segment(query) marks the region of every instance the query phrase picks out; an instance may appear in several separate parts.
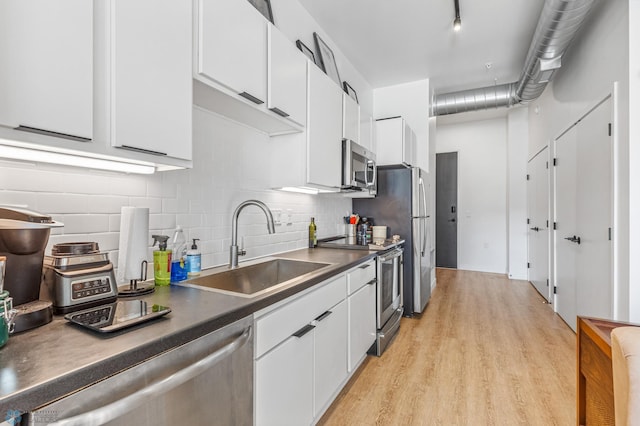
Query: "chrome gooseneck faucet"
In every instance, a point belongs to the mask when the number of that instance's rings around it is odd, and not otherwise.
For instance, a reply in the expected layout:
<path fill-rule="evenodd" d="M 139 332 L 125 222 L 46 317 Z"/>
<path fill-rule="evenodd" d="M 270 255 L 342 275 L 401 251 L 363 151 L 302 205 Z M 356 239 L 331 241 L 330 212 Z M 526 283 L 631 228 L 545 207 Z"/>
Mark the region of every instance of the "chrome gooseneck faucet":
<path fill-rule="evenodd" d="M 239 249 L 237 242 L 237 232 L 238 224 L 237 224 L 239 215 L 243 208 L 250 205 L 256 206 L 262 209 L 267 219 L 267 228 L 269 233 L 271 234 L 275 233 L 275 227 L 272 213 L 266 204 L 258 200 L 247 200 L 238 205 L 233 214 L 232 223 L 232 240 L 230 248 L 230 268 L 236 268 L 238 265 L 238 257 L 246 254 L 245 249 Z"/>

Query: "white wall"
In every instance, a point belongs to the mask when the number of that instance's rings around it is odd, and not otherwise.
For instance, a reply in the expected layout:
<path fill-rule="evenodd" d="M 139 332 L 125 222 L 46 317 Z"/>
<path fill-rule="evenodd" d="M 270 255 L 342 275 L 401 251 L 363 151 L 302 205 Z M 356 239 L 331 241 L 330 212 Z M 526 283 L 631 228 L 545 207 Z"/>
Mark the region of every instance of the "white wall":
<path fill-rule="evenodd" d="M 640 136 L 640 122 L 629 118 L 640 116 L 640 52 L 640 30 L 636 28 L 640 18 L 640 2 L 636 0 L 611 0 L 598 3 L 580 34 L 563 59 L 563 65 L 541 97 L 529 105 L 530 146 L 529 158 L 549 143 L 612 90 L 614 82 L 618 82 L 618 98 L 615 106 L 617 122 L 614 132 L 614 192 L 614 251 L 616 255 L 614 266 L 614 281 L 615 290 L 614 318 L 622 320 L 640 321 L 640 270 L 633 267 L 640 255 L 640 170 L 637 166 L 640 162 L 639 140 Z"/>
<path fill-rule="evenodd" d="M 429 80 L 425 79 L 407 83 L 379 88 L 374 89 L 374 118 L 377 119 L 398 116 L 402 116 L 417 135 L 417 144 L 418 166 L 429 172 Z M 377 144 L 384 143 L 384 141 L 377 140 Z"/>
<path fill-rule="evenodd" d="M 527 227 L 526 223 L 527 213 L 527 196 L 526 185 L 527 151 L 529 135 L 528 120 L 528 108 L 510 108 L 507 117 L 507 121 L 508 193 L 508 274 L 510 279 L 528 279 L 527 262 L 528 255 L 527 248 Z"/>
<path fill-rule="evenodd" d="M 505 117 L 487 120 L 437 126 L 436 153 L 458 152 L 458 269 L 500 273 L 507 273 L 507 121 Z"/>
<path fill-rule="evenodd" d="M 47 250 L 55 243 L 69 241 L 97 241 L 103 251 L 109 252 L 112 261 L 117 264 L 117 255 L 121 206 L 150 207 L 150 233 L 172 233 L 177 224 L 183 226 L 187 238 L 199 238 L 203 256 L 203 268 L 227 263 L 231 234 L 231 214 L 239 202 L 252 198 L 260 199 L 273 209 L 291 210 L 293 224 L 276 226 L 276 234 L 268 235 L 264 214 L 256 207 L 247 207 L 241 214 L 239 222 L 239 236 L 245 236 L 246 259 L 306 247 L 309 218 L 315 216 L 320 237 L 335 235 L 343 227 L 341 218 L 351 209 L 351 200 L 336 196 L 316 196 L 285 193 L 263 189 L 264 161 L 256 157 L 261 150 L 256 145 L 268 143 L 268 138 L 262 134 L 198 109 L 194 109 L 193 169 L 158 173 L 151 175 L 131 175 L 59 166 L 0 161 L 0 204 L 20 204 L 52 216 L 65 224 L 64 228 L 53 230 Z"/>

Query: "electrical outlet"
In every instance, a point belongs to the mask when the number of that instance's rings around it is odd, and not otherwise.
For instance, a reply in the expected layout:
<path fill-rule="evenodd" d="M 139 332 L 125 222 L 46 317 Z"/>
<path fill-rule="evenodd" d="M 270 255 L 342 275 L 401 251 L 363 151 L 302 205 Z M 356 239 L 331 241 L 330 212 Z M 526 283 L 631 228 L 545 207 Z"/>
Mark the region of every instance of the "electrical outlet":
<path fill-rule="evenodd" d="M 278 226 L 282 225 L 282 210 L 280 209 L 271 209 L 272 214 L 274 219 L 274 225 Z"/>
<path fill-rule="evenodd" d="M 292 219 L 293 215 L 293 210 L 291 209 L 287 209 L 284 216 L 285 220 L 287 226 L 291 226 L 293 223 Z"/>

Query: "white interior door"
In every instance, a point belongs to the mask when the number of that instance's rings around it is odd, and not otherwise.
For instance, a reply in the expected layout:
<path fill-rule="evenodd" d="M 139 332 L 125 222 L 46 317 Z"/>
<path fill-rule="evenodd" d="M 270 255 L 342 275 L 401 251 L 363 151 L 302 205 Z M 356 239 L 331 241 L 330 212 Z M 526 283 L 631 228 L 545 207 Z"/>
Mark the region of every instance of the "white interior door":
<path fill-rule="evenodd" d="M 612 187 L 611 138 L 608 125 L 611 121 L 611 101 L 607 100 L 599 105 L 556 141 L 556 156 L 557 160 L 555 185 L 557 230 L 555 235 L 556 247 L 557 312 L 576 331 L 576 315 L 612 318 L 612 301 L 611 246 L 610 235 L 612 223 Z"/>
<path fill-rule="evenodd" d="M 611 159 L 611 138 L 609 134 L 609 124 L 611 120 L 611 99 L 601 104 L 581 121 L 578 126 L 578 189 L 577 194 L 578 230 L 581 241 L 576 273 L 577 297 L 577 315 L 581 315 L 605 318 L 612 318 L 611 242 L 609 236 L 612 223 L 612 182 Z"/>
<path fill-rule="evenodd" d="M 572 329 L 576 331 L 576 257 L 578 247 L 577 243 L 567 239 L 577 235 L 577 199 L 576 195 L 577 183 L 577 128 L 573 127 L 556 141 L 555 156 L 557 163 L 555 170 L 555 219 L 556 223 L 555 240 L 555 264 L 556 270 L 555 277 L 557 290 L 556 295 L 556 311 Z"/>
<path fill-rule="evenodd" d="M 529 280 L 546 301 L 550 301 L 549 282 L 549 199 L 549 171 L 548 167 L 549 161 L 549 149 L 546 148 L 531 159 L 528 165 L 528 207 L 529 229 L 528 236 L 529 270 Z"/>

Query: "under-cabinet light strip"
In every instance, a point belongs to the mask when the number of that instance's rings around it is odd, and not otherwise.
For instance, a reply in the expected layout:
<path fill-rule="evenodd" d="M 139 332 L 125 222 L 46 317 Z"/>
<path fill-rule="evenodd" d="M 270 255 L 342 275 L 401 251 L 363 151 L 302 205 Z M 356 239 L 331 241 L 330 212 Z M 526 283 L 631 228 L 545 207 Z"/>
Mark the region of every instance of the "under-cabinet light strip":
<path fill-rule="evenodd" d="M 13 146 L 0 145 L 0 157 L 9 159 L 35 162 L 39 162 L 78 167 L 141 174 L 153 174 L 155 171 L 155 167 L 151 165 L 136 164 L 74 155 Z"/>

